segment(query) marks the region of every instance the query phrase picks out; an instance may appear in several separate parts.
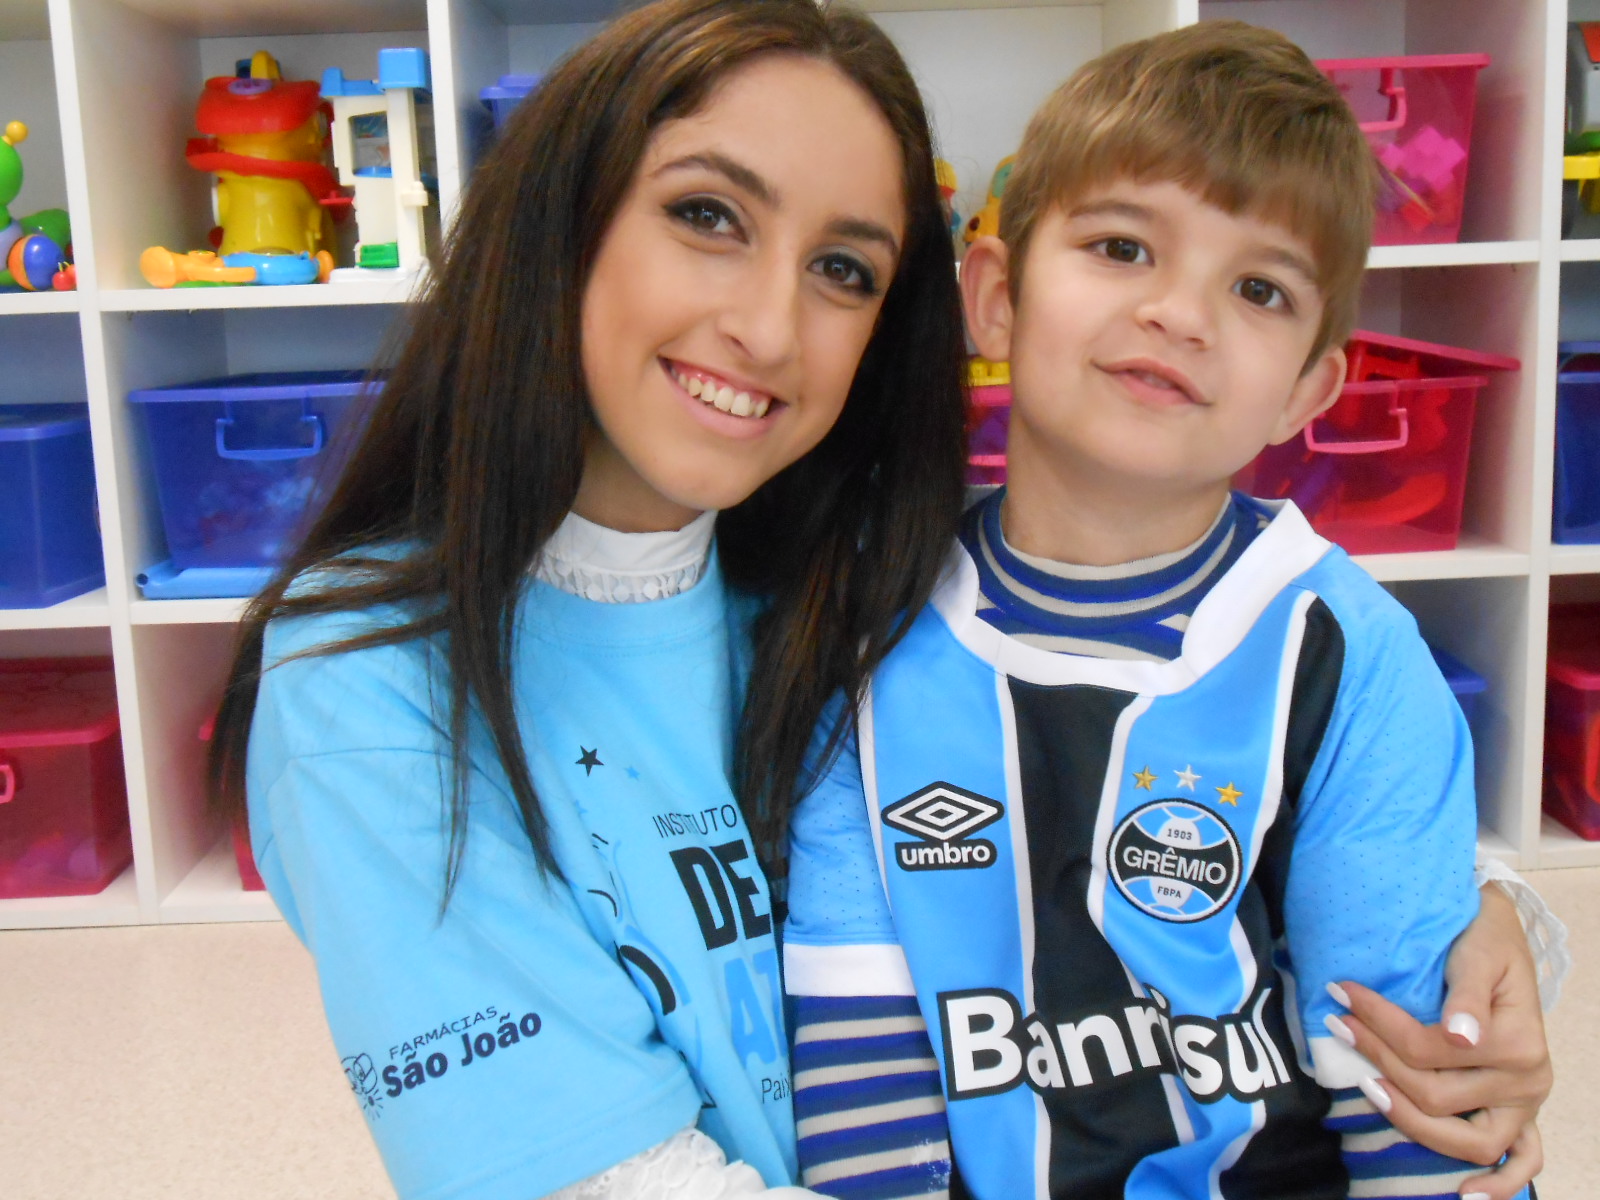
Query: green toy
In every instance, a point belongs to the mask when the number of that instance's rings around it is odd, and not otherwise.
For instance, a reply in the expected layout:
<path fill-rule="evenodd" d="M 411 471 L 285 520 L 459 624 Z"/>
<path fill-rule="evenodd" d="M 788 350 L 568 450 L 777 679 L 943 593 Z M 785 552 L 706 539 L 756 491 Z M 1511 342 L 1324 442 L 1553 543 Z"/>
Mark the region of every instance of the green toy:
<path fill-rule="evenodd" d="M 48 209 L 14 220 L 7 207 L 20 193 L 23 179 L 22 158 L 15 147 L 28 137 L 28 127 L 20 121 L 11 121 L 0 136 L 0 259 L 5 265 L 0 271 L 0 288 L 19 288 L 31 291 L 48 289 L 67 290 L 75 280 L 67 267 L 71 260 L 69 216 L 64 209 Z"/>

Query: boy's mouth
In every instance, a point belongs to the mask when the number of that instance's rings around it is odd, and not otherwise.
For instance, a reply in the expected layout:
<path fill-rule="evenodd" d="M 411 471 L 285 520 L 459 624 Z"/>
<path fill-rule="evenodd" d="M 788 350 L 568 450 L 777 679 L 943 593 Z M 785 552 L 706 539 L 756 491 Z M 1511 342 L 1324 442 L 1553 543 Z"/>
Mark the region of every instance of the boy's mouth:
<path fill-rule="evenodd" d="M 1207 404 L 1196 385 L 1180 371 L 1156 360 L 1145 357 L 1099 364 L 1101 370 L 1113 375 L 1123 377 L 1145 394 L 1158 399 L 1164 395 L 1175 401 L 1180 399 L 1203 406 Z"/>
<path fill-rule="evenodd" d="M 769 394 L 742 386 L 705 370 L 662 358 L 663 365 L 675 382 L 692 397 L 711 407 L 733 416 L 758 420 L 764 418 L 773 405 L 782 403 Z"/>

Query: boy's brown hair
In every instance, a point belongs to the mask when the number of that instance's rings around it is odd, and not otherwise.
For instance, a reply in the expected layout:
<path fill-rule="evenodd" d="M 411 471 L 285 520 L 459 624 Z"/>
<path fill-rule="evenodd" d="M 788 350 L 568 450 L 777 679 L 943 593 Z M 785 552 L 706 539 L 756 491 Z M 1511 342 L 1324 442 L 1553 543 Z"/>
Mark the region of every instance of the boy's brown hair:
<path fill-rule="evenodd" d="M 1346 338 L 1353 327 L 1371 234 L 1377 182 L 1372 153 L 1339 89 L 1283 35 L 1230 19 L 1205 22 L 1118 47 L 1084 66 L 1052 94 L 1030 121 L 1003 199 L 1000 232 L 1013 265 L 1009 282 L 1015 299 L 1032 235 L 1043 214 L 1115 179 L 1180 183 L 1229 214 L 1246 214 L 1280 224 L 1311 245 L 1325 309 L 1309 362 Z"/>

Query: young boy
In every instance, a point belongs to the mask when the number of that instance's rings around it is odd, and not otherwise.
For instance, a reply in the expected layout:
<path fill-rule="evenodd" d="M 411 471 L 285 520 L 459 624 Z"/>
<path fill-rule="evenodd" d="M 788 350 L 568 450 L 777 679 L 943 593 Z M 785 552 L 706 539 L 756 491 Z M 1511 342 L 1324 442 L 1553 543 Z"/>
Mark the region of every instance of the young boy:
<path fill-rule="evenodd" d="M 1448 947 L 1476 913 L 1471 745 L 1460 712 L 1407 613 L 1292 507 L 1232 495 L 1228 481 L 1266 445 L 1294 437 L 1338 398 L 1370 234 L 1374 181 L 1370 152 L 1340 93 L 1284 38 L 1236 22 L 1211 22 L 1112 51 L 1066 83 L 1032 120 L 1009 184 L 999 238 L 976 242 L 961 272 L 971 335 L 981 355 L 1012 364 L 1009 485 L 970 509 L 949 578 L 877 675 L 859 717 L 859 756 L 844 754 L 795 814 L 785 984 L 796 1000 L 796 1107 L 806 1185 L 838 1196 L 969 1195 L 982 1199 L 1453 1196 L 1476 1169 L 1406 1142 L 1359 1092 L 1377 1072 L 1351 1049 L 1327 986 L 1358 979 L 1425 1020 L 1438 1019 Z"/>

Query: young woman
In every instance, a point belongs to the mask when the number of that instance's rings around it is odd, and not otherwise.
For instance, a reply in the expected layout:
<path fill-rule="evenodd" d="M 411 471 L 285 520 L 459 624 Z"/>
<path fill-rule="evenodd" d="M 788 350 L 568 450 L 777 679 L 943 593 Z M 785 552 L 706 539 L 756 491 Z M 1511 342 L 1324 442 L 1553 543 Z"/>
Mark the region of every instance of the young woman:
<path fill-rule="evenodd" d="M 913 81 L 885 36 L 866 19 L 799 0 L 668 0 L 623 17 L 546 78 L 477 173 L 365 436 L 325 512 L 279 580 L 251 606 L 214 745 L 217 794 L 234 813 L 247 801 L 257 860 L 285 917 L 315 956 L 333 1037 L 400 1195 L 524 1199 L 553 1193 L 716 1197 L 793 1180 L 793 1121 L 771 898 L 759 859 L 777 862 L 812 729 L 830 695 L 854 692 L 931 590 L 962 503 L 961 321 L 925 119 Z"/>

